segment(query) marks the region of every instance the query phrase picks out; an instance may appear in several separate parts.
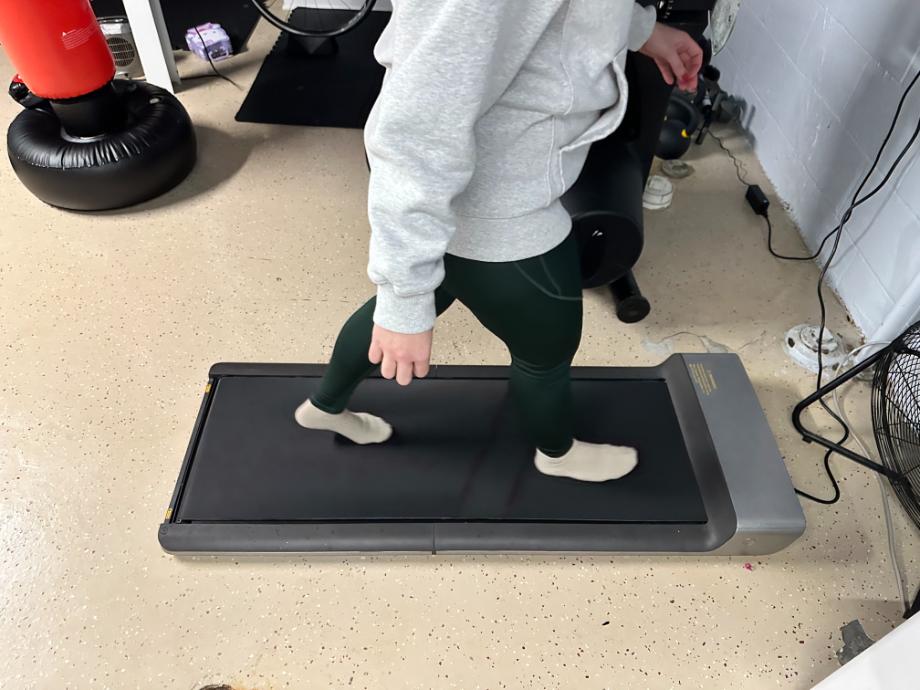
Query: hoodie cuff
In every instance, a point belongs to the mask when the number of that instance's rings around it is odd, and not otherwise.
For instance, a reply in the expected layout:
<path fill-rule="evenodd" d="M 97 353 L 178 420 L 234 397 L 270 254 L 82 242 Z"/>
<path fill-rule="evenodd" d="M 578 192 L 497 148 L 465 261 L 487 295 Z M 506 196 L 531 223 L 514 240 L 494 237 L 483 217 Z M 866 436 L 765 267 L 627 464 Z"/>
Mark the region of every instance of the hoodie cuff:
<path fill-rule="evenodd" d="M 429 331 L 434 327 L 436 316 L 434 291 L 413 296 L 399 296 L 390 284 L 378 285 L 374 320 L 375 324 L 393 332 L 405 334 L 415 334 Z"/>
<path fill-rule="evenodd" d="M 657 18 L 656 10 L 654 6 L 643 7 L 636 4 L 632 17 L 628 35 L 628 49 L 631 51 L 638 51 L 649 39 L 654 29 Z"/>

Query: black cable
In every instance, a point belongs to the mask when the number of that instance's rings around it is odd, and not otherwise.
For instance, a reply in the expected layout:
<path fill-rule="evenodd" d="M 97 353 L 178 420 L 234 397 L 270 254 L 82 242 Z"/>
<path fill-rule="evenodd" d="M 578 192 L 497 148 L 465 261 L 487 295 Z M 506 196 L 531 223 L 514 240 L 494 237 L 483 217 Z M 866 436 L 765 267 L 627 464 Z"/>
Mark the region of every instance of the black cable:
<path fill-rule="evenodd" d="M 771 220 L 767 212 L 757 214 L 764 218 L 767 226 L 767 247 L 770 254 L 779 259 L 791 261 L 813 261 L 817 256 L 790 256 L 781 254 L 776 251 L 773 246 L 773 228 Z M 723 139 L 710 130 L 707 131 L 711 137 L 717 141 L 720 147 L 730 158 L 734 164 L 736 176 L 740 182 L 747 187 L 753 186 L 742 173 L 745 172 L 743 164 L 729 148 L 725 145 Z"/>
<path fill-rule="evenodd" d="M 214 74 L 199 75 L 188 77 L 182 77 L 183 80 L 189 80 L 218 77 L 228 82 L 234 86 L 239 90 L 244 90 L 242 87 L 229 77 L 220 72 L 215 65 L 211 57 L 206 43 L 197 27 L 194 28 L 194 29 L 202 45 L 204 53 Z"/>
<path fill-rule="evenodd" d="M 850 219 L 854 210 L 878 193 L 889 181 L 900 163 L 920 135 L 920 119 L 909 140 L 889 167 L 888 171 L 882 180 L 872 191 L 861 197 L 861 193 L 874 172 L 895 130 L 906 100 L 920 77 L 919 70 L 908 85 L 902 95 L 886 135 L 868 171 L 855 192 L 849 206 L 842 216 L 840 223 L 825 236 L 814 254 L 806 257 L 789 257 L 780 255 L 772 249 L 772 224 L 766 212 L 762 213 L 768 225 L 768 248 L 771 254 L 781 259 L 799 261 L 814 260 L 819 257 L 830 238 L 834 236 L 834 243 L 830 253 L 820 272 L 817 288 L 817 292 L 820 309 L 819 345 L 817 350 L 818 360 L 818 371 L 816 385 L 816 390 L 821 389 L 824 367 L 822 343 L 827 321 L 827 312 L 823 290 L 825 279 L 838 250 L 845 225 Z M 834 490 L 833 498 L 824 499 L 795 488 L 796 495 L 824 505 L 832 505 L 838 501 L 841 494 L 839 485 L 830 467 L 830 459 L 834 453 L 830 449 L 824 455 L 824 468 Z M 843 445 L 850 437 L 849 425 L 820 397 L 819 401 L 822 407 L 841 427 L 843 434 L 838 444 Z M 738 179 L 747 186 L 752 186 L 741 176 L 741 165 L 737 158 L 724 144 L 720 138 L 710 131 L 712 136 L 733 161 Z"/>
<path fill-rule="evenodd" d="M 882 144 L 872 166 L 854 195 L 854 199 L 842 217 L 840 224 L 835 228 L 836 236 L 833 246 L 819 276 L 817 291 L 821 314 L 819 333 L 817 389 L 820 389 L 824 371 L 823 350 L 820 346 L 827 323 L 827 313 L 823 290 L 827 274 L 839 248 L 843 230 L 857 204 L 857 198 L 873 173 L 893 132 L 904 101 L 917 81 L 918 72 L 904 93 L 888 134 Z M 911 137 L 894 161 L 880 184 L 869 194 L 874 195 L 888 182 L 896 169 L 920 134 L 920 119 Z M 840 496 L 839 488 L 829 466 L 829 458 L 834 453 L 830 449 L 825 455 L 825 468 L 835 490 L 834 499 L 823 500 L 796 488 L 796 493 L 803 497 L 826 505 L 836 502 Z M 822 397 L 819 401 L 823 409 L 839 424 L 843 431 L 843 437 L 837 442 L 842 445 L 849 439 L 850 429 L 844 420 L 834 412 Z"/>
<path fill-rule="evenodd" d="M 839 484 L 830 466 L 830 462 L 833 452 L 829 449 L 825 454 L 823 464 L 834 491 L 833 496 L 827 500 L 802 491 L 798 489 L 794 489 L 797 494 L 809 500 L 825 505 L 831 505 L 837 502 L 841 495 Z M 812 261 L 816 259 L 824 245 L 823 241 L 817 253 L 810 256 L 801 256 L 793 257 L 780 254 L 774 250 L 772 242 L 773 238 L 773 227 L 768 213 L 765 209 L 760 215 L 764 218 L 768 228 L 767 241 L 767 249 L 775 258 L 792 261 Z M 718 143 L 720 147 L 730 158 L 734 164 L 736 175 L 740 182 L 750 189 L 751 185 L 742 174 L 743 164 L 728 147 L 724 144 L 723 140 L 710 129 L 709 133 Z M 848 440 L 850 433 L 849 429 L 841 419 L 834 413 L 830 412 L 844 427 L 844 436 L 838 443 L 842 443 Z M 826 319 L 826 311 L 821 297 L 822 325 L 819 338 L 823 338 L 824 326 Z M 842 229 L 840 223 L 827 237 L 824 242 L 835 232 Z M 826 403 L 822 403 L 827 410 Z M 819 383 L 821 377 L 819 373 Z"/>
<path fill-rule="evenodd" d="M 716 140 L 720 147 L 729 157 L 732 161 L 735 167 L 735 172 L 739 181 L 747 187 L 752 185 L 742 176 L 743 164 L 729 148 L 724 143 L 721 137 L 715 134 L 710 128 L 708 132 L 711 137 Z"/>
<path fill-rule="evenodd" d="M 871 191 L 860 198 L 859 194 L 874 172 L 895 130 L 907 98 L 920 77 L 920 71 L 918 71 L 907 86 L 900 99 L 891 123 L 884 139 L 869 170 L 851 200 L 851 205 L 844 214 L 841 222 L 826 234 L 814 253 L 806 257 L 786 257 L 778 255 L 771 248 L 771 253 L 778 258 L 789 260 L 814 260 L 819 258 L 830 238 L 841 231 L 842 227 L 849 219 L 854 210 L 876 195 L 887 183 L 894 171 L 893 167 L 883 180 Z M 731 150 L 726 147 L 722 139 L 709 129 L 709 133 L 718 143 L 721 149 L 727 153 L 735 165 L 736 175 L 741 183 L 747 186 L 752 186 L 741 174 L 743 165 Z"/>
<path fill-rule="evenodd" d="M 834 494 L 830 499 L 824 499 L 794 487 L 794 490 L 796 494 L 810 501 L 824 505 L 832 505 L 838 502 L 841 496 L 841 491 L 837 480 L 830 465 L 830 460 L 833 454 L 833 450 L 828 450 L 824 456 L 823 464 L 827 476 L 833 488 Z M 849 438 L 849 429 L 847 429 L 841 443 Z"/>
<path fill-rule="evenodd" d="M 788 261 L 813 261 L 817 257 L 811 256 L 790 256 L 781 254 L 774 250 L 773 245 L 773 228 L 771 220 L 767 212 L 762 214 L 767 226 L 767 247 L 770 254 L 776 258 Z"/>

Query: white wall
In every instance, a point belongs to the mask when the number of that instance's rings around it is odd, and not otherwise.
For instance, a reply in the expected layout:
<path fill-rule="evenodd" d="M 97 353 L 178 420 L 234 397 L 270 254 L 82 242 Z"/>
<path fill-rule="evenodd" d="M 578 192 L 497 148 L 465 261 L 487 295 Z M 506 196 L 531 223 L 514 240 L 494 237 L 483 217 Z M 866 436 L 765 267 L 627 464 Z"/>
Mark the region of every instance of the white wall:
<path fill-rule="evenodd" d="M 747 100 L 751 110 L 744 118 L 754 140 L 755 150 L 778 193 L 788 205 L 809 247 L 814 250 L 825 233 L 835 226 L 878 150 L 901 94 L 920 65 L 920 0 L 745 0 L 727 47 L 714 61 L 723 73 L 723 87 Z M 887 317 L 886 329 L 890 338 L 920 316 L 920 268 L 920 157 L 912 150 L 887 188 L 857 210 L 847 228 L 828 278 L 866 335 L 877 336 Z M 887 150 L 896 152 L 908 139 L 920 116 L 920 83 L 905 106 L 901 123 Z M 885 155 L 881 167 L 885 169 L 895 155 Z"/>

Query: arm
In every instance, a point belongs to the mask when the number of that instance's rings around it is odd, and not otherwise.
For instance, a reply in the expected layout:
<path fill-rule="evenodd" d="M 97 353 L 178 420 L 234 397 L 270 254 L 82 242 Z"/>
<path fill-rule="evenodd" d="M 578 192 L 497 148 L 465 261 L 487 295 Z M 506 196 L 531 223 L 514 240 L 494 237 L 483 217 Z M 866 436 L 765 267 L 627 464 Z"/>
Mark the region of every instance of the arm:
<path fill-rule="evenodd" d="M 420 333 L 431 329 L 435 321 L 434 291 L 443 279 L 443 258 L 456 224 L 451 204 L 467 186 L 476 166 L 474 130 L 477 121 L 502 95 L 521 68 L 542 33 L 532 23 L 548 24 L 561 0 L 542 0 L 538 3 L 485 0 L 401 0 L 395 17 L 395 33 L 391 38 L 394 64 L 381 93 L 366 139 L 372 170 L 369 188 L 369 215 L 372 231 L 368 272 L 378 289 L 375 324 L 399 333 Z"/>
<path fill-rule="evenodd" d="M 630 30 L 629 49 L 643 54 L 652 59 L 658 67 L 665 82 L 669 85 L 675 85 L 683 91 L 693 92 L 697 91 L 697 80 L 699 72 L 702 67 L 703 52 L 698 42 L 685 32 L 654 21 L 654 8 L 641 9 L 637 7 Z"/>
<path fill-rule="evenodd" d="M 627 46 L 630 51 L 638 51 L 650 38 L 656 25 L 656 11 L 654 6 L 643 7 L 637 2 L 635 5 L 629 31 Z"/>
<path fill-rule="evenodd" d="M 368 273 L 378 287 L 370 361 L 382 364 L 382 374 L 403 384 L 427 373 L 432 329 L 435 319 L 434 291 L 444 278 L 443 258 L 456 225 L 452 202 L 468 185 L 475 169 L 475 126 L 482 115 L 499 99 L 515 77 L 564 0 L 519 1 L 469 0 L 400 0 L 386 51 L 391 51 L 393 63 L 366 133 L 366 143 L 372 168 L 368 207 L 372 232 Z"/>

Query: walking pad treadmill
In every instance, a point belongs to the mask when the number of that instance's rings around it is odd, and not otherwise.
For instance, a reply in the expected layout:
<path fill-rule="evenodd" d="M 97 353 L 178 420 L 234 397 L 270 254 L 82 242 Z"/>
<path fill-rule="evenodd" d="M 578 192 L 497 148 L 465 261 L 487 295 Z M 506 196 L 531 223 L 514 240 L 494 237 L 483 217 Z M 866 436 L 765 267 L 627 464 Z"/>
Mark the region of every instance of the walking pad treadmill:
<path fill-rule="evenodd" d="M 361 384 L 350 407 L 384 416 L 397 429 L 394 438 L 379 446 L 358 446 L 330 433 L 304 429 L 293 420 L 294 409 L 313 392 L 324 369 L 318 365 L 258 364 L 218 364 L 213 367 L 192 436 L 158 540 L 169 553 L 460 552 L 590 552 L 766 554 L 785 548 L 805 531 L 804 516 L 774 439 L 741 361 L 733 354 L 684 354 L 651 368 L 577 368 L 573 370 L 578 438 L 638 448 L 638 469 L 623 479 L 596 484 L 546 476 L 534 469 L 532 447 L 525 441 L 509 399 L 505 367 L 438 366 L 429 377 L 404 388 L 376 377 Z"/>

